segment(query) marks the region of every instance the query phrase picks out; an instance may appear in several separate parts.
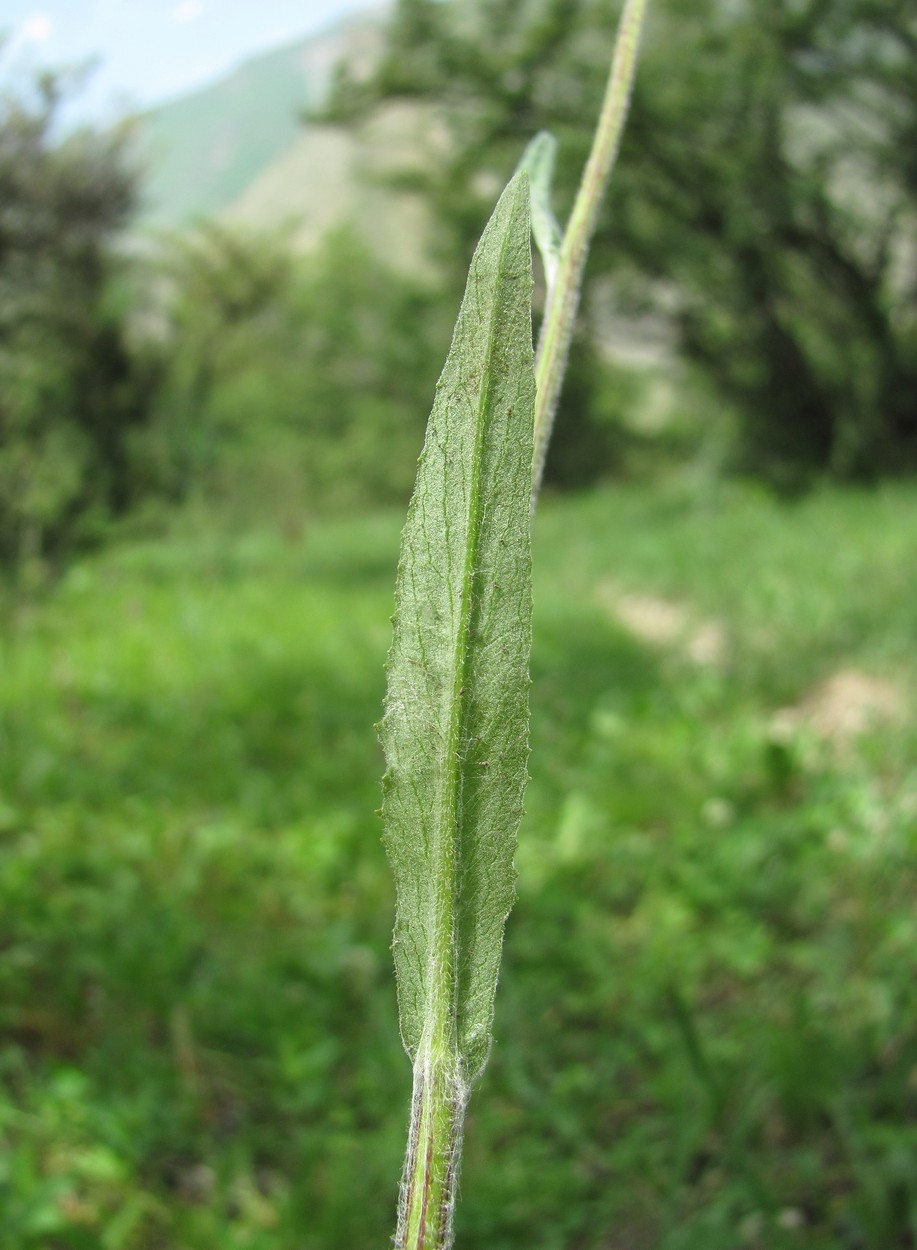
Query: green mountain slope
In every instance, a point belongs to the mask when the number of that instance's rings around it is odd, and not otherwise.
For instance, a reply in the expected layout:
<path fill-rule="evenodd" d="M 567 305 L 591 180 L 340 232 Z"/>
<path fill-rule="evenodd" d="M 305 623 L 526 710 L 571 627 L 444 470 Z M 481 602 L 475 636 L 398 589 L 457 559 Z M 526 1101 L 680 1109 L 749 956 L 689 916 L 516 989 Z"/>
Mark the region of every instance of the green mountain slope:
<path fill-rule="evenodd" d="M 147 171 L 145 187 L 145 225 L 175 227 L 201 216 L 219 214 L 304 136 L 303 112 L 321 105 L 336 65 L 344 58 L 357 64 L 370 62 L 378 47 L 384 10 L 374 9 L 313 36 L 254 58 L 214 84 L 164 105 L 143 118 L 140 127 L 140 154 Z"/>

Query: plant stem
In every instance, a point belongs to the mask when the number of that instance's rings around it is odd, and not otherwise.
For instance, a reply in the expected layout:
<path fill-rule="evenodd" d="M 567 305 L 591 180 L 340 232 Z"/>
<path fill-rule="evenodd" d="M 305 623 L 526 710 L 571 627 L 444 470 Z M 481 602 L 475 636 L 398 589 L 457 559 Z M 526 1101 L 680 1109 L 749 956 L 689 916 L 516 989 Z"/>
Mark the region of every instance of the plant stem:
<path fill-rule="evenodd" d="M 602 201 L 618 151 L 632 92 L 639 40 L 643 24 L 647 0 L 627 0 L 619 24 L 607 87 L 592 146 L 563 240 L 556 280 L 549 292 L 540 334 L 536 362 L 536 395 L 532 503 L 534 507 L 540 487 L 579 304 L 584 268 Z"/>
<path fill-rule="evenodd" d="M 447 1056 L 436 1056 L 430 1048 L 418 1055 L 414 1068 L 414 1084 L 408 1142 L 395 1243 L 396 1250 L 449 1250 L 453 1242 L 453 1225 L 464 1118 L 468 1091 L 461 1079 L 452 1074 Z"/>

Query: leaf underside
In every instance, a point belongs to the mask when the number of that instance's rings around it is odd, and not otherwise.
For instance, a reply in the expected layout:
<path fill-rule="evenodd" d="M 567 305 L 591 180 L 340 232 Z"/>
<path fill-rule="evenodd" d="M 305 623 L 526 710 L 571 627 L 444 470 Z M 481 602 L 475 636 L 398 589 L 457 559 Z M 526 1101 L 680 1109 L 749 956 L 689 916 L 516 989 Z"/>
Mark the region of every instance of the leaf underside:
<path fill-rule="evenodd" d="M 531 567 L 529 537 L 534 385 L 531 321 L 530 205 L 527 175 L 521 172 L 506 188 L 476 250 L 450 350 L 437 390 L 402 540 L 384 717 L 379 729 L 388 767 L 383 783 L 384 840 L 396 881 L 397 905 L 394 944 L 402 1038 L 412 1060 L 423 1044 L 449 1047 L 468 1082 L 482 1069 L 487 1059 L 504 925 L 514 897 L 513 857 L 527 776 L 529 663 L 531 635 Z"/>
<path fill-rule="evenodd" d="M 557 139 L 549 131 L 540 131 L 530 141 L 518 166 L 527 172 L 530 180 L 532 231 L 535 242 L 541 256 L 548 288 L 553 287 L 559 264 L 562 241 L 562 233 L 551 206 L 551 195 L 557 149 Z"/>

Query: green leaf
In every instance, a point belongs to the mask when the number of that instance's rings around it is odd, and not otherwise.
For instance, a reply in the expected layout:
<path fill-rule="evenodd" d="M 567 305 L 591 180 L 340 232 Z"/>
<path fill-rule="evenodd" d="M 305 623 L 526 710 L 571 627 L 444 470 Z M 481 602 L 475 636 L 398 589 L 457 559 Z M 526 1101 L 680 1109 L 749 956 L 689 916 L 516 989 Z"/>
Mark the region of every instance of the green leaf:
<path fill-rule="evenodd" d="M 532 233 L 542 259 L 548 290 L 553 288 L 558 270 L 562 241 L 562 233 L 551 206 L 551 194 L 558 141 L 549 131 L 540 131 L 530 141 L 519 164 L 519 169 L 527 172 L 530 180 L 532 225 Z"/>
<path fill-rule="evenodd" d="M 402 1037 L 412 1060 L 422 1051 L 450 1064 L 457 1080 L 469 1083 L 486 1064 L 504 925 L 514 897 L 513 856 L 527 777 L 531 580 L 529 536 L 534 387 L 531 316 L 530 208 L 527 176 L 521 172 L 506 188 L 475 252 L 449 355 L 439 382 L 402 541 L 385 713 L 379 730 L 388 765 L 383 785 L 384 839 L 396 881 L 398 903 L 394 942 Z"/>

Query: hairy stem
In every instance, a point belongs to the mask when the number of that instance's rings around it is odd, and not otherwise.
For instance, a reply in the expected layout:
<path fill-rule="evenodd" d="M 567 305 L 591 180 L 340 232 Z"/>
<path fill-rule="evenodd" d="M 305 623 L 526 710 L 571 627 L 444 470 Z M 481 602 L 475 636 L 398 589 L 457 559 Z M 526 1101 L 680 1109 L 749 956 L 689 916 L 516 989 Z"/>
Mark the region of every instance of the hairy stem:
<path fill-rule="evenodd" d="M 626 0 L 619 26 L 605 97 L 590 153 L 563 240 L 556 279 L 549 293 L 540 335 L 536 360 L 536 395 L 532 502 L 534 507 L 540 487 L 579 304 L 584 268 L 602 201 L 618 151 L 630 101 L 635 73 L 639 40 L 643 24 L 647 0 Z"/>
<path fill-rule="evenodd" d="M 431 1048 L 418 1055 L 414 1068 L 414 1084 L 408 1142 L 395 1243 L 396 1250 L 449 1250 L 453 1242 L 453 1223 L 461 1150 L 463 1124 L 468 1091 L 461 1078 L 450 1072 L 448 1059 L 436 1055 Z"/>

